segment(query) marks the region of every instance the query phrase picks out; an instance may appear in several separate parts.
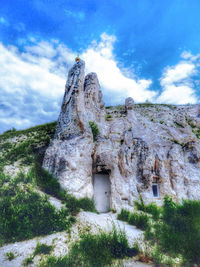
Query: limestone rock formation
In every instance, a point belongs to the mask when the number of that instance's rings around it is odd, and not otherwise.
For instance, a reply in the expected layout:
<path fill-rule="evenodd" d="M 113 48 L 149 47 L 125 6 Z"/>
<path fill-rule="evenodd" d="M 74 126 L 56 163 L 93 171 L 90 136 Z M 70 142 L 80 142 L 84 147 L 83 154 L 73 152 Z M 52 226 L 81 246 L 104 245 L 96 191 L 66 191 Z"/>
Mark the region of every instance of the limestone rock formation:
<path fill-rule="evenodd" d="M 199 105 L 186 105 L 179 106 L 151 104 L 134 104 L 133 99 L 129 98 L 125 101 L 125 106 L 120 106 L 104 108 L 101 91 L 96 73 L 90 73 L 85 78 L 84 69 L 85 65 L 82 60 L 73 66 L 69 73 L 56 133 L 45 155 L 43 165 L 49 172 L 56 176 L 63 188 L 77 197 L 94 197 L 94 191 L 102 195 L 100 206 L 109 200 L 110 208 L 119 210 L 123 207 L 132 207 L 135 200 L 141 196 L 145 202 L 154 202 L 161 204 L 164 196 L 167 194 L 177 201 L 184 199 L 200 199 L 200 126 Z M 98 140 L 94 142 L 89 122 L 94 122 L 99 130 Z M 102 183 L 95 183 L 96 178 L 104 176 L 109 177 L 110 186 L 106 188 L 102 178 Z M 94 190 L 95 184 L 99 185 L 98 189 Z"/>

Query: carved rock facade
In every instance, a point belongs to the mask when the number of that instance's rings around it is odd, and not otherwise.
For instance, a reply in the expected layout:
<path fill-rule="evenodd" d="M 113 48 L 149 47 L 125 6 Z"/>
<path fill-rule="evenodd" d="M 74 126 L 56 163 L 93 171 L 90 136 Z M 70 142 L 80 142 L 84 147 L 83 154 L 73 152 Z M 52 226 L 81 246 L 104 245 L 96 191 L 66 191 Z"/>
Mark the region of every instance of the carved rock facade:
<path fill-rule="evenodd" d="M 45 154 L 43 165 L 49 172 L 56 176 L 63 188 L 77 197 L 94 197 L 94 175 L 100 173 L 109 174 L 110 184 L 110 208 L 119 210 L 123 207 L 132 207 L 134 203 L 141 196 L 146 203 L 153 201 L 161 205 L 164 195 L 168 194 L 178 201 L 185 199 L 200 199 L 200 143 L 198 137 L 198 130 L 200 126 L 199 111 L 199 105 L 178 106 L 156 105 L 149 104 L 139 105 L 135 104 L 131 98 L 126 99 L 125 106 L 105 108 L 102 99 L 102 95 L 96 73 L 90 73 L 85 77 L 84 71 L 85 67 L 84 61 L 80 61 L 73 66 L 69 73 L 62 105 L 55 136 Z M 99 134 L 96 142 L 94 142 L 92 132 L 89 125 L 90 121 L 95 122 L 99 130 Z"/>

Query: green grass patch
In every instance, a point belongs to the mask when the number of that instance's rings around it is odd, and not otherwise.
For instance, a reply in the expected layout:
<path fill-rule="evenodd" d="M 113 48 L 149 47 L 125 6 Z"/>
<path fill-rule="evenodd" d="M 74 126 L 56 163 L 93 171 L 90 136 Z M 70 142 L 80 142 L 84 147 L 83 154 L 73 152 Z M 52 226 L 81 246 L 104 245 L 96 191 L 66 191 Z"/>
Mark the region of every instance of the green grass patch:
<path fill-rule="evenodd" d="M 46 254 L 44 255 L 50 254 L 51 250 L 52 252 L 53 246 L 39 243 L 37 243 L 36 247 L 33 254 L 34 258 L 36 255 L 42 254 Z"/>
<path fill-rule="evenodd" d="M 134 225 L 138 228 L 142 230 L 144 230 L 148 228 L 149 224 L 149 216 L 145 214 L 141 213 L 142 214 L 134 213 L 130 213 L 128 220 L 128 223 L 132 225 Z"/>
<path fill-rule="evenodd" d="M 125 209 L 122 209 L 120 213 L 118 214 L 117 219 L 122 220 L 120 221 L 125 221 L 132 225 L 133 225 L 142 230 L 144 230 L 148 228 L 149 226 L 149 216 L 144 213 L 133 213 Z"/>
<path fill-rule="evenodd" d="M 17 161 L 21 159 L 22 164 L 30 165 L 33 161 L 34 157 L 38 152 L 39 148 L 44 148 L 48 146 L 51 138 L 52 138 L 55 132 L 56 126 L 56 122 L 40 125 L 24 130 L 14 131 L 7 131 L 0 135 L 0 148 L 4 154 L 0 158 L 0 165 L 3 166 L 7 164 L 12 164 Z M 20 138 L 17 142 L 9 140 L 9 139 L 14 137 L 18 138 L 23 137 L 20 141 Z"/>
<path fill-rule="evenodd" d="M 49 234 L 58 231 L 69 230 L 72 222 L 70 213 L 65 209 L 57 211 L 55 207 L 51 205 L 49 201 L 47 196 L 43 196 L 38 193 L 34 191 L 33 186 L 29 183 L 26 184 L 19 179 L 25 178 L 21 175 L 14 179 L 11 179 L 8 183 L 4 175 L 1 175 L 0 177 L 4 179 L 4 182 L 1 181 L 0 196 L 1 194 L 0 205 L 0 242 L 1 244 L 24 240 L 32 238 L 36 236 Z"/>
<path fill-rule="evenodd" d="M 16 258 L 15 254 L 12 252 L 7 252 L 5 255 L 7 260 L 11 261 Z"/>
<path fill-rule="evenodd" d="M 146 230 L 145 235 L 146 239 L 150 240 L 152 244 L 156 245 L 158 250 L 163 253 L 167 253 L 170 257 L 177 257 L 177 255 L 181 255 L 183 259 L 183 266 L 191 266 L 194 264 L 200 265 L 200 201 L 192 200 L 185 200 L 180 204 L 176 204 L 170 197 L 166 196 L 164 202 L 162 209 L 161 215 L 159 220 L 155 222 Z"/>
<path fill-rule="evenodd" d="M 93 141 L 96 141 L 99 134 L 99 130 L 97 124 L 95 122 L 89 121 L 89 125 L 92 131 L 93 137 Z"/>
<path fill-rule="evenodd" d="M 102 232 L 98 234 L 87 233 L 83 233 L 79 242 L 74 244 L 70 252 L 65 256 L 60 258 L 56 258 L 51 256 L 47 259 L 47 261 L 42 263 L 39 267 L 58 267 L 56 266 L 63 267 L 78 267 L 76 266 L 85 267 L 99 267 L 108 265 L 109 267 L 112 263 L 113 259 L 121 259 L 125 257 L 131 257 L 135 256 L 138 252 L 138 248 L 135 246 L 131 248 L 129 247 L 128 242 L 126 235 L 123 231 L 117 231 L 115 226 L 112 231 L 108 233 Z"/>
<path fill-rule="evenodd" d="M 34 257 L 32 256 L 25 258 L 23 262 L 23 266 L 28 266 L 33 263 Z"/>
<path fill-rule="evenodd" d="M 105 119 L 106 121 L 110 121 L 108 120 L 112 119 L 112 115 L 108 114 L 106 114 Z"/>
<path fill-rule="evenodd" d="M 136 201 L 134 202 L 136 209 L 141 211 L 146 212 L 152 215 L 152 217 L 154 220 L 158 220 L 160 217 L 162 212 L 162 208 L 158 207 L 155 203 L 151 203 L 147 205 L 145 205 L 141 197 L 140 200 L 141 201 Z"/>
<path fill-rule="evenodd" d="M 127 209 L 122 209 L 118 215 L 117 216 L 118 221 L 119 220 L 128 222 L 129 214 L 130 216 L 130 211 L 126 210 Z"/>

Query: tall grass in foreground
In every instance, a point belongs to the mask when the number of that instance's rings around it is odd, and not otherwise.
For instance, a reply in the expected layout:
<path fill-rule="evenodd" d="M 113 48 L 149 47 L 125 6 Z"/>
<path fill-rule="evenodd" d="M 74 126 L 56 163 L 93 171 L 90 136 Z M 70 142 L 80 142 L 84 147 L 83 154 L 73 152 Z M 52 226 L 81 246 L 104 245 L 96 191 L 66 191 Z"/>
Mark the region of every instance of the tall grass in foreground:
<path fill-rule="evenodd" d="M 183 200 L 182 204 L 178 204 L 174 203 L 170 197 L 166 196 L 164 200 L 163 210 L 162 215 L 162 220 L 156 223 L 154 227 L 154 233 L 152 237 L 157 243 L 161 250 L 166 251 L 173 256 L 180 254 L 184 257 L 185 261 L 190 264 L 200 264 L 200 201 L 190 200 Z"/>
<path fill-rule="evenodd" d="M 127 238 L 125 233 L 121 230 L 118 232 L 114 226 L 113 229 L 110 233 L 101 232 L 98 234 L 86 233 L 82 234 L 79 242 L 74 244 L 69 252 L 66 256 L 58 258 L 51 256 L 44 262 L 39 267 L 78 267 L 76 266 L 83 267 L 101 267 L 106 265 L 110 266 L 113 260 L 114 259 L 118 259 L 126 257 L 130 257 L 134 256 L 138 253 L 138 249 L 136 246 L 131 248 L 129 247 Z"/>
<path fill-rule="evenodd" d="M 200 265 L 200 201 L 194 200 L 183 200 L 181 204 L 174 203 L 170 196 L 165 196 L 163 207 L 158 207 L 154 204 L 145 205 L 143 201 L 137 202 L 135 203 L 138 210 L 141 210 L 152 215 L 152 220 L 147 222 L 144 218 L 139 222 L 137 222 L 136 213 L 131 213 L 128 211 L 122 209 L 120 214 L 118 215 L 118 219 L 124 220 L 136 226 L 141 229 L 144 223 L 145 237 L 150 243 L 150 245 L 155 248 L 152 257 L 157 261 L 162 259 L 164 254 L 174 258 L 178 256 L 183 259 L 182 261 L 184 266 L 191 266 L 194 264 Z M 145 215 L 137 215 L 141 217 Z"/>
<path fill-rule="evenodd" d="M 47 196 L 42 196 L 38 193 L 34 191 L 30 184 L 17 184 L 15 180 L 11 182 L 3 185 L 0 189 L 0 193 L 1 197 L 0 202 L 0 242 L 1 244 L 9 242 L 13 242 L 32 238 L 36 236 L 49 234 L 57 231 L 68 230 L 71 224 L 71 217 L 69 213 L 66 209 L 64 209 L 57 211 L 55 207 L 51 205 L 49 201 Z"/>

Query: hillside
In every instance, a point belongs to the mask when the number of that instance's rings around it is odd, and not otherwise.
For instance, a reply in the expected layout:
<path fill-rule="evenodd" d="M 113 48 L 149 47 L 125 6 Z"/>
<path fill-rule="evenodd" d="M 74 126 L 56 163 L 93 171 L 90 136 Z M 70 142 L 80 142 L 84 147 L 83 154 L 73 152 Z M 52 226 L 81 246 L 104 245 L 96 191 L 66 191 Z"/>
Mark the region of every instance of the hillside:
<path fill-rule="evenodd" d="M 36 220 L 31 219 L 35 228 L 39 228 L 35 226 L 41 223 L 41 233 L 32 231 L 23 225 L 17 229 L 18 233 L 16 236 L 16 228 L 12 226 L 25 216 L 30 216 L 26 211 L 19 217 L 16 212 L 14 221 L 11 221 L 7 229 L 7 233 L 5 227 L 6 240 L 1 236 L 1 244 L 8 242 L 12 244 L 1 247 L 0 252 L 2 256 L 2 266 L 20 266 L 27 258 L 28 266 L 38 266 L 48 255 L 40 255 L 33 257 L 31 256 L 34 252 L 38 242 L 50 246 L 54 243 L 53 255 L 57 256 L 64 255 L 67 251 L 67 247 L 77 239 L 77 229 L 81 224 L 84 230 L 89 224 L 91 228 L 97 225 L 98 230 L 104 223 L 104 219 L 96 218 L 89 220 L 90 216 L 81 212 L 77 219 L 79 223 L 71 227 L 75 220 L 72 218 L 80 211 L 74 198 L 64 199 L 62 190 L 55 181 L 44 172 L 38 177 L 38 172 L 34 172 L 42 163 L 42 159 L 51 139 L 52 139 L 56 129 L 56 122 L 53 123 L 32 127 L 26 130 L 11 130 L 0 135 L 1 171 L 1 182 L 0 187 L 1 197 L 7 201 L 6 205 L 12 204 L 16 205 L 16 209 L 23 209 L 27 204 L 29 208 L 29 201 L 34 198 L 35 205 L 32 206 L 32 211 L 39 205 L 41 214 L 35 213 Z M 146 123 L 153 123 L 159 127 L 169 125 L 178 131 L 184 127 L 188 129 L 198 138 L 198 133 L 199 129 L 198 122 L 194 120 L 191 116 L 185 120 L 185 125 L 180 124 L 180 110 L 184 110 L 184 112 L 193 110 L 196 106 L 182 106 L 182 107 L 166 105 L 146 104 L 134 104 L 135 115 L 139 118 L 143 117 Z M 158 261 L 158 252 L 150 252 L 151 248 L 144 256 L 140 256 L 131 261 L 129 260 L 121 261 L 121 266 L 138 266 L 135 260 L 139 259 L 143 261 L 148 262 L 147 266 L 152 265 L 152 261 Z M 125 106 L 116 106 L 114 107 L 106 107 L 107 120 L 110 121 L 123 117 L 125 113 Z M 64 246 L 66 239 L 62 237 L 69 231 L 76 233 L 69 244 L 61 252 L 60 248 Z M 6 260 L 7 255 L 13 252 L 16 258 L 12 260 Z M 67 224 L 63 225 L 59 225 L 57 218 L 62 218 Z M 169 141 L 182 147 L 180 141 L 175 142 L 179 138 Z M 41 234 L 47 236 L 37 239 L 31 239 L 33 237 Z M 48 208 L 49 217 L 46 217 L 47 207 L 44 209 L 45 203 L 49 203 Z M 65 213 L 59 213 L 61 208 L 68 206 Z M 12 243 L 23 239 L 30 239 L 29 241 L 23 241 L 20 243 Z M 115 221 L 116 216 L 107 218 L 106 219 L 112 218 L 111 222 Z M 47 226 L 47 221 L 51 222 L 48 230 Z M 161 114 L 167 114 L 171 118 L 164 116 Z M 59 232 L 67 228 L 67 232 Z M 128 236 L 133 233 L 128 231 Z M 22 202 L 16 199 L 22 198 Z M 122 221 L 126 219 L 122 215 Z M 46 234 L 42 228 L 46 228 Z M 1 215 L 3 206 L 1 204 Z M 55 262 L 52 266 L 57 266 Z M 22 197 L 25 193 L 26 198 Z M 24 206 L 21 204 L 26 201 Z M 104 226 L 105 230 L 109 228 Z M 150 257 L 151 253 L 154 257 Z M 141 262 L 139 266 L 143 266 Z M 20 247 L 25 249 L 20 250 Z"/>
<path fill-rule="evenodd" d="M 69 72 L 59 118 L 57 122 L 37 126 L 24 130 L 10 130 L 0 135 L 0 265 L 8 267 L 26 266 L 51 267 L 62 267 L 141 266 L 191 266 L 200 263 L 200 195 L 200 112 L 199 105 L 173 105 L 146 103 L 135 104 L 132 98 L 127 98 L 124 105 L 104 107 L 99 83 L 96 73 L 90 73 L 85 76 L 85 64 L 81 59 Z"/>

